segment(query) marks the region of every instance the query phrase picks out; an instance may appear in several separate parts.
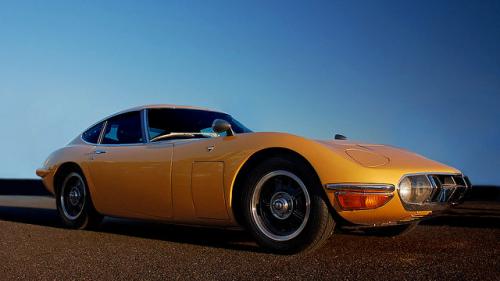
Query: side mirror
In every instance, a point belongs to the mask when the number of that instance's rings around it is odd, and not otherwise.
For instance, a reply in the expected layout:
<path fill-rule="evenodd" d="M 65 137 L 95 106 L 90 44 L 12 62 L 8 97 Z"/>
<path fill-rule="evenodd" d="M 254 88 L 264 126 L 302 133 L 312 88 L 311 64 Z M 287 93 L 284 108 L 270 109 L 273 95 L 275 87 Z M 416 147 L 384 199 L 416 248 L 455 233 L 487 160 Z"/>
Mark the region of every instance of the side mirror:
<path fill-rule="evenodd" d="M 234 131 L 232 129 L 231 125 L 228 121 L 221 119 L 215 119 L 212 124 L 212 129 L 215 133 L 220 134 L 226 132 L 227 136 L 232 136 L 234 135 Z"/>
<path fill-rule="evenodd" d="M 335 134 L 334 139 L 337 140 L 347 140 L 347 137 L 343 135 L 339 134 Z"/>

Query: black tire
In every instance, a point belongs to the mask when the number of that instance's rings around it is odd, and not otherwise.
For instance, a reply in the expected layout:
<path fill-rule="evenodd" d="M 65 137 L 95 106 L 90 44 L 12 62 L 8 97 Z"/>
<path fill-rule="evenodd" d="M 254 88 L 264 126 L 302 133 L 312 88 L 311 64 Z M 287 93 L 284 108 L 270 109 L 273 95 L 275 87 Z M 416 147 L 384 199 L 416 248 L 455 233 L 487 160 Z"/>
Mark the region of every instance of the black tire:
<path fill-rule="evenodd" d="M 414 223 L 399 225 L 386 226 L 382 227 L 370 228 L 363 230 L 363 233 L 367 235 L 377 236 L 384 237 L 394 237 L 406 235 L 414 229 L 415 229 L 418 224 L 418 222 L 412 222 Z"/>
<path fill-rule="evenodd" d="M 247 228 L 259 244 L 270 251 L 281 254 L 293 254 L 301 252 L 310 252 L 320 247 L 326 242 L 333 232 L 335 225 L 333 218 L 329 211 L 328 203 L 321 186 L 313 170 L 302 161 L 289 157 L 274 157 L 262 162 L 251 171 L 243 187 L 242 205 L 244 220 Z"/>
<path fill-rule="evenodd" d="M 93 228 L 99 225 L 104 217 L 95 210 L 92 202 L 85 178 L 80 172 L 70 172 L 65 177 L 57 191 L 56 196 L 56 203 L 58 212 L 65 226 L 74 229 L 88 229 Z"/>

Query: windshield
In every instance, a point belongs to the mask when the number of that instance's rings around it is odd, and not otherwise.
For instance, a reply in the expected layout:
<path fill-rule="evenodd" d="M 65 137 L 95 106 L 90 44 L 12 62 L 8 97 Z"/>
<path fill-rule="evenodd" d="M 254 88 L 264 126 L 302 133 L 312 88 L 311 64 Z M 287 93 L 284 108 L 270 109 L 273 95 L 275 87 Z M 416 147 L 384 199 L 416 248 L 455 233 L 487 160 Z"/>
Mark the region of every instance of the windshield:
<path fill-rule="evenodd" d="M 170 135 L 175 138 L 188 137 L 209 137 L 218 136 L 212 129 L 212 124 L 215 119 L 221 119 L 225 120 L 231 124 L 232 128 L 235 133 L 248 133 L 252 131 L 247 128 L 228 114 L 216 112 L 192 109 L 177 109 L 166 108 L 162 109 L 148 109 L 148 132 L 150 140 L 162 135 Z M 177 133 L 190 133 L 188 134 L 179 134 Z M 224 133 L 219 135 L 226 135 Z"/>

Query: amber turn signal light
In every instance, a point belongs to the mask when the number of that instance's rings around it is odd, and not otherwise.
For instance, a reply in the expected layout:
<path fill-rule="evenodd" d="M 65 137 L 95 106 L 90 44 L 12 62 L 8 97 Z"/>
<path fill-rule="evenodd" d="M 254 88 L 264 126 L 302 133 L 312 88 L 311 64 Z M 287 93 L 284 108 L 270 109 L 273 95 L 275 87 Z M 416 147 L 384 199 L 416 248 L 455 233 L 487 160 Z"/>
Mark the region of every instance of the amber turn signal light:
<path fill-rule="evenodd" d="M 337 201 L 343 210 L 355 210 L 374 209 L 382 206 L 386 204 L 393 196 L 392 194 L 384 193 L 369 193 L 355 192 L 344 191 L 336 193 Z"/>

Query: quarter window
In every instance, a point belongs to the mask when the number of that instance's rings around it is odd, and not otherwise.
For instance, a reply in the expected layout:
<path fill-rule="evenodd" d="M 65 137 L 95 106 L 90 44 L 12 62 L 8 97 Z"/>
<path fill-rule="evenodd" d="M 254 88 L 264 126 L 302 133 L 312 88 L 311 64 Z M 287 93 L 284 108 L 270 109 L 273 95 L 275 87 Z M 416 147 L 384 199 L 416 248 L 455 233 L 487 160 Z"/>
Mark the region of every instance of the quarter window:
<path fill-rule="evenodd" d="M 140 143 L 144 142 L 142 131 L 141 122 L 141 115 L 139 111 L 122 114 L 114 117 L 108 120 L 105 130 L 103 139 L 101 144 L 129 144 Z"/>
<path fill-rule="evenodd" d="M 103 127 L 104 122 L 102 122 L 92 127 L 86 131 L 82 134 L 82 139 L 88 143 L 97 144 Z"/>

